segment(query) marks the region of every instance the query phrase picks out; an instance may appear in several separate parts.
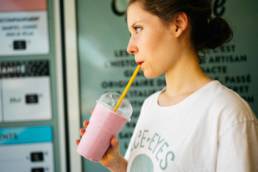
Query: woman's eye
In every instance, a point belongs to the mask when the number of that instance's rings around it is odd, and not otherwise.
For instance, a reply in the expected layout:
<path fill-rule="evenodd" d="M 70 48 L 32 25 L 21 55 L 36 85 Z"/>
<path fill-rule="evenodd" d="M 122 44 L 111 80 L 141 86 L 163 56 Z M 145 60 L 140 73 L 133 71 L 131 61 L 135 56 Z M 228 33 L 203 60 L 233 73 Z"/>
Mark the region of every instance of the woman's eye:
<path fill-rule="evenodd" d="M 136 33 L 140 33 L 138 32 L 142 31 L 143 28 L 139 26 L 135 26 L 134 29 Z"/>

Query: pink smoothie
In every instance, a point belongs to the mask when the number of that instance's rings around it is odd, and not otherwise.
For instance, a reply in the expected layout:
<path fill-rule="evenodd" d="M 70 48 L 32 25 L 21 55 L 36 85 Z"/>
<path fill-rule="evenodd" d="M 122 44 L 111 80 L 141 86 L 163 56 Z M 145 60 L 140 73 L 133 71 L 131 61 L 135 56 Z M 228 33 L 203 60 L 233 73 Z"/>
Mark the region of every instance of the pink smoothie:
<path fill-rule="evenodd" d="M 120 132 L 127 121 L 127 118 L 117 112 L 113 112 L 111 108 L 99 102 L 96 105 L 94 110 L 90 119 L 90 122 L 86 130 L 86 132 L 83 136 L 77 148 L 77 152 L 84 157 L 89 160 L 93 161 L 97 161 L 101 160 L 101 159 L 107 150 L 110 144 L 111 138 L 116 135 Z"/>

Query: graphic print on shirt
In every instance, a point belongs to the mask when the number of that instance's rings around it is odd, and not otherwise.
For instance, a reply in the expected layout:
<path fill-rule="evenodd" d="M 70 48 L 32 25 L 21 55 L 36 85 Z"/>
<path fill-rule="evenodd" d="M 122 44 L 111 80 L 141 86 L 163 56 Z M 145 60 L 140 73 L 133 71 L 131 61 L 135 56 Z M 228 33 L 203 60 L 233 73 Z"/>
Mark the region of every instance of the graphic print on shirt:
<path fill-rule="evenodd" d="M 137 156 L 136 157 L 133 161 L 132 165 L 131 166 L 130 172 L 138 172 L 140 168 L 140 171 L 143 172 L 154 172 L 153 168 L 153 164 L 150 158 L 144 154 L 141 154 Z"/>
<path fill-rule="evenodd" d="M 148 130 L 138 130 L 137 134 L 131 147 L 131 152 L 135 151 L 140 152 L 132 161 L 131 165 L 130 172 L 136 172 L 140 171 L 143 172 L 151 172 L 156 171 L 153 169 L 159 168 L 159 171 L 165 171 L 168 167 L 175 159 L 175 154 L 172 150 L 171 147 L 164 137 L 163 138 L 158 132 L 152 133 Z"/>

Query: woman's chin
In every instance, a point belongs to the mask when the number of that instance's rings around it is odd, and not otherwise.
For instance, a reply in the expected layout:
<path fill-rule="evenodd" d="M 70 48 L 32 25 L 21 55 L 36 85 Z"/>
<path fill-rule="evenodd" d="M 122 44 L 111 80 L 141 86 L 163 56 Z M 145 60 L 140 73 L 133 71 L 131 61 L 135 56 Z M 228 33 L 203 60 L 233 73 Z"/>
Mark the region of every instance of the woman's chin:
<path fill-rule="evenodd" d="M 144 73 L 144 77 L 148 79 L 153 79 L 158 77 L 161 75 L 159 75 L 145 71 L 142 73 Z"/>

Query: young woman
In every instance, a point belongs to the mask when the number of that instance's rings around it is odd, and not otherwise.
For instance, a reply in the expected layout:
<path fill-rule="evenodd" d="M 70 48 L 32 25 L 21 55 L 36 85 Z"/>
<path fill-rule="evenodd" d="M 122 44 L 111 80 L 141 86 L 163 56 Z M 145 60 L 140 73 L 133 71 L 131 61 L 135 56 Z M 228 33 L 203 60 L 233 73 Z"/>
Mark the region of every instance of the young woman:
<path fill-rule="evenodd" d="M 238 94 L 222 85 L 219 81 L 213 80 L 203 72 L 199 64 L 198 50 L 209 48 L 216 48 L 232 38 L 232 32 L 226 21 L 221 18 L 211 16 L 211 2 L 206 0 L 129 0 L 127 15 L 128 26 L 131 36 L 128 46 L 128 52 L 134 55 L 137 63 L 142 63 L 141 68 L 146 78 L 153 78 L 164 75 L 166 82 L 166 87 L 150 96 L 145 100 L 135 129 L 125 157 L 120 154 L 117 138 L 112 138 L 110 147 L 100 163 L 114 172 L 121 172 L 125 171 L 132 172 L 249 172 L 258 172 L 258 123 L 252 111 L 248 105 Z M 89 121 L 85 121 L 81 134 L 82 136 Z"/>

